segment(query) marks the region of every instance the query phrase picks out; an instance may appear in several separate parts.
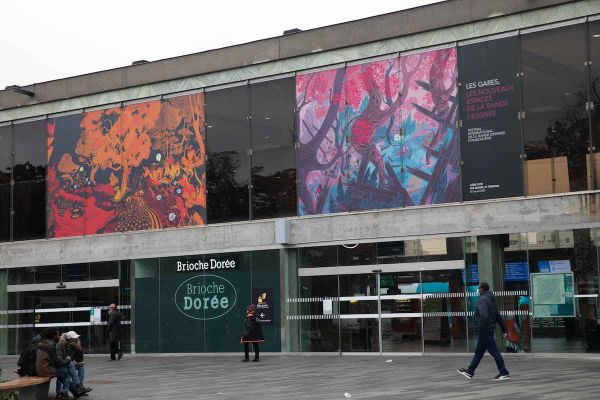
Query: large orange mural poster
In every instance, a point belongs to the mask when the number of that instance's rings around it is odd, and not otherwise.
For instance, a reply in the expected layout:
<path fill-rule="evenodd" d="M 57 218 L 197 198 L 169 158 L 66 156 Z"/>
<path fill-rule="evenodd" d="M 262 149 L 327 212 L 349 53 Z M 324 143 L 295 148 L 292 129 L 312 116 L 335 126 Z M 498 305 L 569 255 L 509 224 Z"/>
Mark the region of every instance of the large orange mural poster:
<path fill-rule="evenodd" d="M 206 194 L 204 94 L 196 94 L 93 111 L 50 119 L 48 123 L 48 217 L 49 237 L 62 237 L 137 230 L 159 229 L 203 225 L 206 219 Z"/>

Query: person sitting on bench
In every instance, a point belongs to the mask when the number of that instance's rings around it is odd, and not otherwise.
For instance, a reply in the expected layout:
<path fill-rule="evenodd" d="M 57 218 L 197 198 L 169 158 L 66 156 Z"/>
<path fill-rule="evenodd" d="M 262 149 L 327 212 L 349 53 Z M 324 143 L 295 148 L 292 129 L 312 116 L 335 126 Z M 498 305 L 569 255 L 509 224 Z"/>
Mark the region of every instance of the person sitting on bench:
<path fill-rule="evenodd" d="M 57 356 L 56 345 L 60 338 L 59 330 L 55 328 L 47 328 L 42 334 L 42 340 L 38 347 L 36 359 L 36 371 L 38 376 L 45 377 L 57 377 L 56 390 L 56 400 L 70 400 L 68 392 L 72 381 L 75 385 L 75 396 L 79 398 L 84 392 L 81 390 L 77 372 L 75 366 L 70 357 L 63 359 Z"/>
<path fill-rule="evenodd" d="M 56 345 L 57 356 L 64 360 L 68 358 L 72 360 L 76 369 L 79 383 L 79 391 L 80 395 L 87 396 L 88 391 L 89 393 L 93 389 L 83 386 L 83 382 L 85 375 L 84 371 L 83 354 L 82 347 L 79 339 L 80 335 L 73 331 L 70 331 L 62 334 L 59 341 Z M 78 384 L 72 379 L 69 389 L 75 396 L 78 391 L 76 386 Z M 81 361 L 79 361 L 78 352 L 80 352 Z"/>

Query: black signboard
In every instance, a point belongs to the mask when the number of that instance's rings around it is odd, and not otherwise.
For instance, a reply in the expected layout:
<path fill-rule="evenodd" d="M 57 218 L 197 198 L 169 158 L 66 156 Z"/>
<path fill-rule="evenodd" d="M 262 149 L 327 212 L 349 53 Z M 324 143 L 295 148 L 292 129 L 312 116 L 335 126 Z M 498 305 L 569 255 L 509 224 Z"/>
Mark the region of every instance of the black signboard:
<path fill-rule="evenodd" d="M 462 160 L 464 164 L 462 171 L 462 189 L 464 201 L 519 196 L 523 195 L 523 178 L 521 129 L 518 114 L 521 109 L 520 99 L 519 58 L 519 47 L 518 36 L 460 46 L 458 52 L 460 89 L 461 147 Z"/>
<path fill-rule="evenodd" d="M 256 304 L 256 313 L 258 321 L 263 324 L 268 325 L 273 325 L 274 306 L 273 289 L 271 288 L 253 288 L 252 292 L 253 300 L 254 304 Z"/>

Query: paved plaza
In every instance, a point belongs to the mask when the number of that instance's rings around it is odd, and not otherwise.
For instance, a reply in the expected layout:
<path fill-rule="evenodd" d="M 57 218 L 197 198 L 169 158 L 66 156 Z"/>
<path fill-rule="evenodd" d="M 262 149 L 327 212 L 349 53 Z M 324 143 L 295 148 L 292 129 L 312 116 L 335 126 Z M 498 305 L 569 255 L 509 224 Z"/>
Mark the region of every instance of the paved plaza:
<path fill-rule="evenodd" d="M 529 399 L 599 399 L 600 358 L 580 359 L 512 356 L 507 357 L 507 365 L 511 373 L 511 381 L 496 382 L 491 379 L 496 373 L 492 358 L 486 355 L 474 379 L 470 381 L 454 372 L 458 368 L 467 365 L 469 358 L 462 356 L 413 356 L 391 357 L 358 356 L 283 356 L 266 354 L 260 363 L 241 363 L 241 356 L 158 356 L 126 355 L 121 362 L 110 362 L 98 356 L 86 358 L 87 372 L 86 384 L 94 388 L 89 399 L 147 400 L 152 399 L 186 400 L 195 399 L 231 400 L 236 399 L 346 399 L 346 392 L 354 399 Z M 0 357 L 0 364 L 5 372 L 16 362 L 17 357 Z"/>

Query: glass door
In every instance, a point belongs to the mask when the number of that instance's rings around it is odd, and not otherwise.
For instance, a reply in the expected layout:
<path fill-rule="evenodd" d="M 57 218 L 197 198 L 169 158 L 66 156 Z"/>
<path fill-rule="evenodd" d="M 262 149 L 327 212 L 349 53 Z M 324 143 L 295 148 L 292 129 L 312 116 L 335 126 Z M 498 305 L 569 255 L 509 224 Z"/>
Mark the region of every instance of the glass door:
<path fill-rule="evenodd" d="M 370 274 L 339 275 L 340 289 L 340 320 L 341 352 L 379 352 L 379 312 L 377 274 Z"/>
<path fill-rule="evenodd" d="M 420 285 L 420 271 L 408 271 L 404 272 L 384 273 L 379 274 L 381 291 L 381 308 L 382 352 L 404 352 L 423 353 L 422 338 L 422 295 Z"/>

